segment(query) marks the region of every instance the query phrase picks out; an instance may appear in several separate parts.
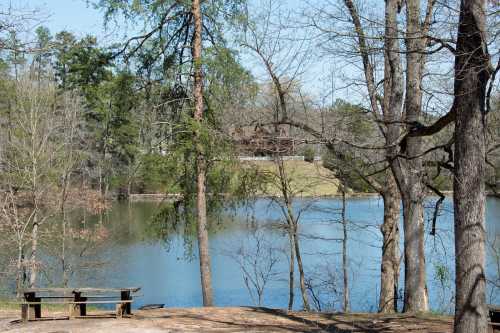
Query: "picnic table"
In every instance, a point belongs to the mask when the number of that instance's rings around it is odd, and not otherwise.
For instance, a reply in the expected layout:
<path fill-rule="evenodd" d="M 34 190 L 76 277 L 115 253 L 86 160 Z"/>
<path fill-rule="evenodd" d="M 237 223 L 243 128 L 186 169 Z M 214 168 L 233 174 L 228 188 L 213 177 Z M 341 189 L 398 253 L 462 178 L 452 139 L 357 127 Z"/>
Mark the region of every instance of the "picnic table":
<path fill-rule="evenodd" d="M 83 317 L 87 316 L 87 304 L 116 304 L 116 314 L 117 318 L 132 314 L 131 307 L 133 300 L 133 293 L 137 293 L 141 288 L 134 288 L 34 288 L 24 289 L 22 292 L 24 299 L 21 303 L 22 321 L 41 318 L 41 308 L 43 304 L 69 304 L 69 318 L 79 317 Z"/>
<path fill-rule="evenodd" d="M 489 313 L 489 321 L 488 323 L 491 329 L 490 331 L 493 332 L 500 332 L 500 306 L 490 305 L 488 305 Z"/>

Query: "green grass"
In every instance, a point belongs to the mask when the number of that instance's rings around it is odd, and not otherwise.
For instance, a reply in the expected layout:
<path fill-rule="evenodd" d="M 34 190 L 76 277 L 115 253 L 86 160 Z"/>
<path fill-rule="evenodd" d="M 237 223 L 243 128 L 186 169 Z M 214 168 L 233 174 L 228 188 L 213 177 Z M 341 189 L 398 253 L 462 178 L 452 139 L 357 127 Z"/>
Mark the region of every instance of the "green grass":
<path fill-rule="evenodd" d="M 296 196 L 311 197 L 334 196 L 338 195 L 338 181 L 333 172 L 323 167 L 320 161 L 312 163 L 303 161 L 284 161 L 284 165 L 286 174 L 293 192 Z M 255 166 L 261 172 L 270 176 L 271 181 L 265 186 L 265 190 L 261 194 L 265 196 L 281 196 L 278 178 L 278 168 L 275 162 L 271 161 L 245 161 L 244 164 Z"/>

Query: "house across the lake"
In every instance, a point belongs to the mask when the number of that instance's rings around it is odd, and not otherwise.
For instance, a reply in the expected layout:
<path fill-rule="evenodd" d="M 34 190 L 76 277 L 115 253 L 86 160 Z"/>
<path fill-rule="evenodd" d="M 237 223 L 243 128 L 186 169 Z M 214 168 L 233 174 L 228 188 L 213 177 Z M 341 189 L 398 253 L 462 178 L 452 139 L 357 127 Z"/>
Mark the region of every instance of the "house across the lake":
<path fill-rule="evenodd" d="M 284 155 L 295 155 L 296 151 L 296 146 L 295 139 L 289 135 L 289 125 L 266 125 L 256 124 L 258 125 L 236 127 L 231 131 L 231 135 L 239 150 L 240 155 L 251 156 L 269 156 L 277 154 Z"/>

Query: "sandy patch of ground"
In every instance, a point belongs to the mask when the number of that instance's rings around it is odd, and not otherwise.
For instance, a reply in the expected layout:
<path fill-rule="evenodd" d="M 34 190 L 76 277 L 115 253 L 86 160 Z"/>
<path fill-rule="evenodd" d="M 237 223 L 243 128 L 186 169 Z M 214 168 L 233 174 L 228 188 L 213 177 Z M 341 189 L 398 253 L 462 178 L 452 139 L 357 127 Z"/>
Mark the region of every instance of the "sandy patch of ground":
<path fill-rule="evenodd" d="M 67 333 L 82 332 L 156 333 L 161 332 L 272 332 L 288 333 L 297 332 L 402 332 L 441 333 L 452 332 L 452 319 L 448 317 L 431 317 L 402 315 L 356 314 L 327 314 L 292 312 L 262 308 L 239 307 L 237 308 L 175 308 L 135 311 L 131 318 L 117 319 L 103 312 L 96 313 L 101 318 L 91 318 L 67 320 L 63 312 L 43 313 L 44 317 L 51 316 L 59 319 L 55 320 L 45 319 L 23 323 L 16 321 L 20 317 L 20 312 L 8 311 L 0 312 L 0 331 L 5 332 Z"/>

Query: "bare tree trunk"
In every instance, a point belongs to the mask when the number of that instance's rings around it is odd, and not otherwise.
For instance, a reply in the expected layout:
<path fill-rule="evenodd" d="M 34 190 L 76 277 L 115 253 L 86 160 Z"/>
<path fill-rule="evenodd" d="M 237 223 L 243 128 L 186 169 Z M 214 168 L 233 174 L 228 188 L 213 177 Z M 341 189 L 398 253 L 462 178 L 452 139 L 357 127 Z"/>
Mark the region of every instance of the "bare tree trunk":
<path fill-rule="evenodd" d="M 347 231 L 346 206 L 346 202 L 345 189 L 344 185 L 341 186 L 342 196 L 342 205 L 341 214 L 343 231 L 342 248 L 342 257 L 343 279 L 343 312 L 349 312 L 349 289 L 348 270 L 347 247 L 348 236 Z"/>
<path fill-rule="evenodd" d="M 399 242 L 399 228 L 400 206 L 400 196 L 391 172 L 387 172 L 387 186 L 383 193 L 384 209 L 384 222 L 381 227 L 381 231 L 383 236 L 383 241 L 381 265 L 381 287 L 379 305 L 379 312 L 388 313 L 397 312 L 397 299 L 399 275 L 399 263 L 400 259 Z"/>
<path fill-rule="evenodd" d="M 304 309 L 310 312 L 310 308 L 307 295 L 307 290 L 305 282 L 305 275 L 300 250 L 300 241 L 298 235 L 298 222 L 293 211 L 291 195 L 293 194 L 288 182 L 288 179 L 282 157 L 281 157 L 278 151 L 275 160 L 278 168 L 280 184 L 284 202 L 283 213 L 284 213 L 289 231 L 291 244 L 294 248 L 295 255 L 299 271 L 299 279 Z M 290 269 L 290 279 L 291 297 L 293 297 L 293 274 L 294 264 L 291 264 Z M 290 305 L 293 301 L 288 303 Z"/>
<path fill-rule="evenodd" d="M 455 67 L 455 80 L 454 103 L 456 115 L 455 125 L 454 190 L 455 255 L 456 259 L 456 279 L 454 333 L 474 332 L 479 333 L 487 333 L 487 309 L 485 291 L 485 173 L 485 102 L 486 88 L 489 77 L 489 58 L 485 35 L 486 27 L 485 0 L 461 0 Z"/>
<path fill-rule="evenodd" d="M 405 254 L 407 258 L 405 268 L 405 311 L 427 311 L 428 307 L 427 295 L 425 285 L 425 264 L 423 248 L 423 201 L 424 195 L 422 181 L 422 159 L 412 158 L 421 151 L 421 138 L 409 138 L 406 151 L 402 153 L 413 157 L 408 161 L 403 161 L 396 156 L 400 154 L 395 146 L 401 130 L 402 113 L 404 89 L 402 68 L 399 43 L 400 39 L 397 18 L 402 2 L 397 0 L 387 0 L 385 10 L 386 17 L 385 34 L 384 93 L 382 107 L 382 111 L 386 128 L 381 130 L 386 139 L 388 161 L 402 197 L 407 199 L 403 208 L 410 211 L 405 214 Z M 418 121 L 421 112 L 422 92 L 420 86 L 425 58 L 422 54 L 426 45 L 426 35 L 430 25 L 434 0 L 429 0 L 424 22 L 420 25 L 420 0 L 406 0 L 406 7 L 407 36 L 406 45 L 406 101 L 405 105 L 406 121 Z M 378 95 L 374 78 L 373 66 L 370 61 L 370 55 L 368 45 L 358 12 L 352 0 L 344 0 L 352 19 L 358 39 L 359 50 L 363 64 L 372 113 L 377 121 L 380 114 L 379 106 L 377 100 Z M 387 299 L 386 288 L 381 296 L 381 301 Z"/>
<path fill-rule="evenodd" d="M 195 135 L 195 142 L 197 153 L 196 169 L 197 173 L 197 227 L 199 256 L 203 302 L 203 306 L 213 306 L 213 295 L 211 277 L 209 245 L 207 225 L 206 188 L 206 163 L 203 151 L 203 147 L 199 141 L 200 134 L 197 128 Z M 203 117 L 203 77 L 201 61 L 202 49 L 202 17 L 200 4 L 200 0 L 193 0 L 191 10 L 194 20 L 194 30 L 192 50 L 192 54 L 194 66 L 194 83 L 193 92 L 195 103 L 194 119 L 201 124 Z"/>
<path fill-rule="evenodd" d="M 307 294 L 307 290 L 305 282 L 305 274 L 304 272 L 299 243 L 298 230 L 298 224 L 299 223 L 295 222 L 293 227 L 294 229 L 294 242 L 296 258 L 299 272 L 299 279 L 302 299 L 303 301 L 304 310 L 309 311 L 310 311 L 310 308 Z"/>
<path fill-rule="evenodd" d="M 210 257 L 209 250 L 209 243 L 207 225 L 206 204 L 205 181 L 205 173 L 206 169 L 205 162 L 202 157 L 197 159 L 197 220 L 198 226 L 197 230 L 198 234 L 199 259 L 200 263 L 201 283 L 202 288 L 203 302 L 203 306 L 213 306 L 213 295 L 211 277 Z"/>
<path fill-rule="evenodd" d="M 20 240 L 18 244 L 18 255 L 16 269 L 17 269 L 16 276 L 16 291 L 17 297 L 21 297 L 21 291 L 23 284 L 23 277 L 22 279 L 23 272 L 24 260 L 23 251 L 22 240 Z"/>
<path fill-rule="evenodd" d="M 426 288 L 425 269 L 424 236 L 424 227 L 422 199 L 415 199 L 411 194 L 407 197 L 403 198 L 404 232 L 404 247 L 405 279 L 404 312 L 423 312 L 428 311 L 428 297 Z"/>
<path fill-rule="evenodd" d="M 423 168 L 422 159 L 415 157 L 420 155 L 422 150 L 422 137 L 408 137 L 402 153 L 408 155 L 410 159 L 399 162 L 395 176 L 398 182 L 403 201 L 405 260 L 405 298 L 404 312 L 423 312 L 428 311 L 428 297 L 426 287 L 424 239 L 423 201 L 425 197 L 425 189 L 423 183 Z M 426 36 L 430 23 L 433 1 L 429 0 L 426 18 L 423 26 L 420 21 L 421 13 L 420 0 L 406 0 L 406 81 L 405 120 L 408 124 L 418 123 L 420 119 L 422 103 L 422 91 L 421 87 L 423 66 L 425 58 L 423 54 L 425 50 L 427 37 Z"/>
<path fill-rule="evenodd" d="M 66 210 L 66 205 L 67 189 L 69 178 L 67 172 L 63 178 L 63 186 L 61 198 L 61 203 L 60 207 L 61 213 L 62 235 L 61 246 L 61 258 L 62 278 L 62 282 L 64 287 L 68 287 L 68 279 L 66 257 L 66 235 L 67 231 Z"/>
<path fill-rule="evenodd" d="M 295 243 L 293 233 L 290 227 L 288 227 L 288 229 L 290 250 L 289 277 L 289 298 L 288 309 L 290 312 L 293 308 L 294 298 L 294 281 L 295 259 Z"/>
<path fill-rule="evenodd" d="M 32 288 L 36 286 L 37 274 L 37 261 L 38 235 L 38 226 L 39 228 L 37 216 L 35 212 L 34 216 L 32 232 L 32 244 L 31 248 L 30 269 L 30 288 Z"/>
<path fill-rule="evenodd" d="M 384 203 L 384 222 L 380 229 L 383 235 L 383 241 L 381 271 L 381 285 L 379 311 L 384 313 L 397 312 L 397 306 L 400 264 L 399 235 L 399 225 L 401 198 L 394 175 L 395 163 L 394 157 L 397 153 L 396 148 L 392 146 L 399 136 L 401 128 L 395 122 L 401 118 L 404 91 L 403 76 L 399 44 L 400 36 L 397 17 L 401 7 L 401 0 L 386 0 L 385 5 L 385 30 L 384 53 L 384 96 L 382 106 L 383 117 L 386 124 L 386 154 L 389 158 L 388 162 L 392 168 L 386 174 L 386 179 L 383 190 L 381 192 Z"/>

